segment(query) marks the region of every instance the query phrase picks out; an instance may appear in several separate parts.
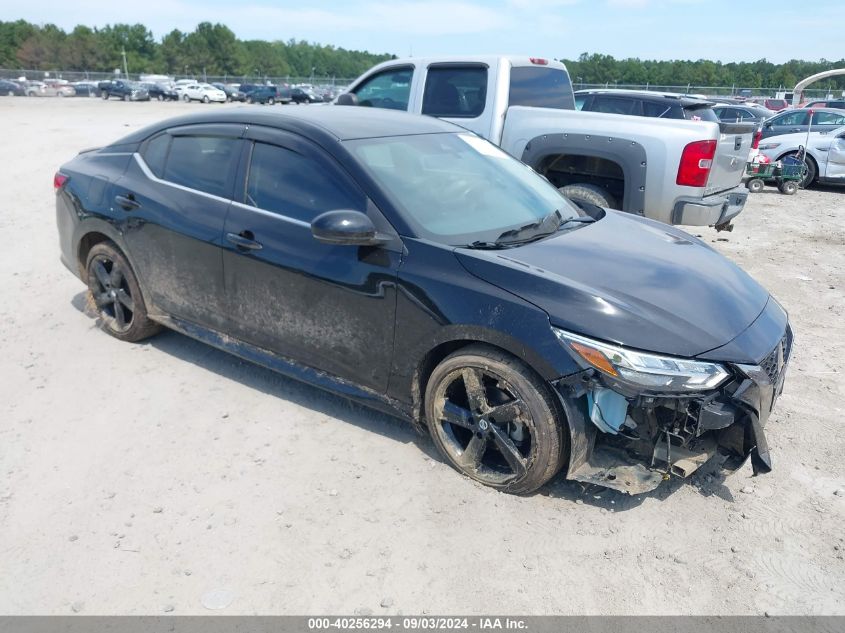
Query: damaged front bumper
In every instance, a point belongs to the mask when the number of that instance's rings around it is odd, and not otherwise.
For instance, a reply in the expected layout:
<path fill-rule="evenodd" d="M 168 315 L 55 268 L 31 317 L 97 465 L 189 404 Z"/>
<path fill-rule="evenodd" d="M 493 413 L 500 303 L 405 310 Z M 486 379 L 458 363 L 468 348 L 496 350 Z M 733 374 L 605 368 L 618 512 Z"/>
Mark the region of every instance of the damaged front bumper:
<path fill-rule="evenodd" d="M 792 348 L 792 332 L 788 325 L 783 337 L 759 365 L 729 363 L 731 378 L 716 389 L 707 392 L 688 394 L 668 394 L 637 392 L 609 383 L 606 376 L 591 368 L 554 382 L 569 424 L 571 450 L 567 478 L 635 494 L 651 491 L 671 476 L 687 477 L 712 459 L 718 459 L 724 471 L 733 472 L 750 459 L 754 475 L 771 472 L 772 462 L 764 432 L 765 424 L 782 389 Z M 608 425 L 605 416 L 623 416 L 624 423 Z"/>

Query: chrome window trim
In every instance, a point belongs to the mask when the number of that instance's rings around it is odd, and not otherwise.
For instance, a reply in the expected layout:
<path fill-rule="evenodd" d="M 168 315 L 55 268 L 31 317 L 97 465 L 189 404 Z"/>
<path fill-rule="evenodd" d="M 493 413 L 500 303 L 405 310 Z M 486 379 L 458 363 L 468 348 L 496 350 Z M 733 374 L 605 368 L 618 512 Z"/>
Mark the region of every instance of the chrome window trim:
<path fill-rule="evenodd" d="M 283 215 L 275 212 L 232 200 L 232 204 L 241 209 L 252 211 L 263 215 L 282 220 L 289 223 L 311 229 L 311 224 L 307 222 L 288 216 Z"/>

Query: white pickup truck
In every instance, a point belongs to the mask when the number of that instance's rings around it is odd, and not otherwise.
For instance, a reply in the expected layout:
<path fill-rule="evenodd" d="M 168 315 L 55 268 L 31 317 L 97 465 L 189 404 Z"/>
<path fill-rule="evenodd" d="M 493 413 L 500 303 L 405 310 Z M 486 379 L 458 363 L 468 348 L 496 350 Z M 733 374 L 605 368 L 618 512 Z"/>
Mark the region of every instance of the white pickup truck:
<path fill-rule="evenodd" d="M 354 81 L 346 92 L 335 99 L 336 104 L 389 108 L 442 118 L 479 134 L 544 175 L 568 197 L 637 214 L 670 224 L 710 226 L 725 230 L 744 207 L 748 193 L 741 184 L 755 129 L 752 124 L 678 120 L 575 111 L 572 83 L 564 64 L 539 58 L 503 56 L 399 58 L 379 64 Z"/>

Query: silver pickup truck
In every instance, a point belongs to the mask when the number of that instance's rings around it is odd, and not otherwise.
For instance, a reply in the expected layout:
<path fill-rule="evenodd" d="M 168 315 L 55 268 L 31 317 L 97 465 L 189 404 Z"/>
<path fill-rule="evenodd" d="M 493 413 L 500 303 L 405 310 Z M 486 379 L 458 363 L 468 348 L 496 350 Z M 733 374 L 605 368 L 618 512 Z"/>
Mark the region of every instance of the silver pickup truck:
<path fill-rule="evenodd" d="M 744 207 L 748 193 L 741 184 L 755 129 L 752 124 L 676 120 L 576 111 L 570 78 L 563 63 L 537 58 L 502 56 L 412 58 L 392 60 L 374 67 L 352 83 L 347 92 L 337 97 L 335 104 L 389 108 L 438 117 L 469 129 L 492 142 L 541 173 L 570 198 L 619 209 L 671 224 L 709 226 L 725 230 Z"/>

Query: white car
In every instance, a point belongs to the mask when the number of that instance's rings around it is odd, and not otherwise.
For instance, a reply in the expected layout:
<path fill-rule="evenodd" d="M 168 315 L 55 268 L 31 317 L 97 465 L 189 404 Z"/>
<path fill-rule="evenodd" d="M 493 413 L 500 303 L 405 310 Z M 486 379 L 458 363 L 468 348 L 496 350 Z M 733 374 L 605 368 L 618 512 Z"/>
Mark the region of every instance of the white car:
<path fill-rule="evenodd" d="M 806 132 L 783 134 L 763 139 L 759 146 L 759 151 L 773 161 L 779 160 L 788 155 L 796 154 L 802 146 L 806 147 L 807 175 L 800 185 L 805 188 L 815 182 L 830 184 L 845 184 L 845 125 L 825 132 L 811 132 L 808 141 Z"/>
<path fill-rule="evenodd" d="M 225 103 L 227 99 L 225 92 L 208 84 L 189 84 L 180 91 L 184 101 L 189 102 L 194 100 L 206 103 L 213 102 Z"/>

